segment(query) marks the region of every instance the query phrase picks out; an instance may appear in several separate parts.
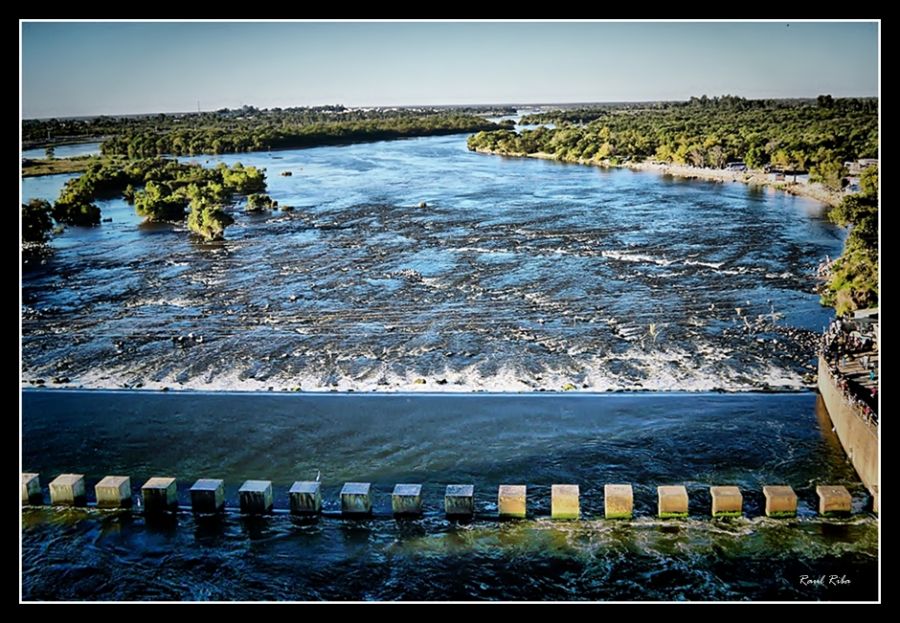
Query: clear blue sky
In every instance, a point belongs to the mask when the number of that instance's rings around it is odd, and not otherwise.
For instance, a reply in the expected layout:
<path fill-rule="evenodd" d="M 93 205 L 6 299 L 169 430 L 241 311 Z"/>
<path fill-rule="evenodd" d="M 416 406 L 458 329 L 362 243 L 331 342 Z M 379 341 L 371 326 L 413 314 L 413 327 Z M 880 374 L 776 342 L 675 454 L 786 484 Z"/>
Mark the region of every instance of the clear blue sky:
<path fill-rule="evenodd" d="M 24 118 L 196 110 L 198 99 L 203 110 L 249 104 L 261 107 L 332 104 L 367 105 L 624 101 L 685 99 L 693 95 L 739 95 L 751 98 L 877 95 L 879 30 L 875 23 L 418 23 L 22 23 L 22 101 Z"/>

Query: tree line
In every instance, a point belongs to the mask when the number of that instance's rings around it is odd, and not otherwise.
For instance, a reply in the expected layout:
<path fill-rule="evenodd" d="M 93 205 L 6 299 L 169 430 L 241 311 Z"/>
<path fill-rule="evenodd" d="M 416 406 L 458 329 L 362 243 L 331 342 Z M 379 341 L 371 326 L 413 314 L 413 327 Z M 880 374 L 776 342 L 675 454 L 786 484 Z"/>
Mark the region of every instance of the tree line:
<path fill-rule="evenodd" d="M 250 105 L 237 109 L 223 109 L 213 112 L 76 119 L 26 120 L 22 122 L 23 141 L 27 143 L 43 143 L 64 139 L 107 137 L 101 145 L 102 154 L 122 155 L 134 158 L 176 155 L 216 154 L 372 141 L 421 136 L 475 132 L 499 127 L 468 110 L 464 112 L 453 109 L 420 108 L 414 109 L 347 109 L 341 106 L 260 110 Z"/>
<path fill-rule="evenodd" d="M 731 96 L 708 98 L 704 96 L 680 103 L 610 105 L 545 112 L 523 117 L 521 124 L 556 123 L 558 127 L 521 131 L 501 130 L 477 133 L 468 140 L 469 149 L 508 155 L 526 155 L 541 153 L 562 161 L 619 163 L 636 160 L 648 160 L 701 167 L 723 168 L 731 161 L 740 161 L 754 169 L 769 166 L 782 169 L 809 171 L 812 179 L 834 188 L 840 188 L 844 161 L 878 156 L 877 99 L 837 99 L 822 95 L 817 100 L 752 100 Z"/>

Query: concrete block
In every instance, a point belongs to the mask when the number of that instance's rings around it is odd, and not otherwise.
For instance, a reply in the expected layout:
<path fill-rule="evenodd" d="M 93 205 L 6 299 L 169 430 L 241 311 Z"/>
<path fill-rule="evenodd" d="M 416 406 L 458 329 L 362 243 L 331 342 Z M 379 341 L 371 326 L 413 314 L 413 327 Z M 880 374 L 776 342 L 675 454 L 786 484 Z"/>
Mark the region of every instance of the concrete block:
<path fill-rule="evenodd" d="M 782 518 L 783 517 L 795 517 L 797 512 L 797 497 L 791 486 L 764 486 L 763 491 L 765 499 L 765 512 L 768 517 Z"/>
<path fill-rule="evenodd" d="M 475 510 L 474 501 L 474 485 L 465 485 L 457 484 L 447 486 L 445 494 L 445 511 L 447 516 L 472 516 Z"/>
<path fill-rule="evenodd" d="M 392 495 L 392 511 L 394 515 L 420 515 L 422 512 L 422 499 L 421 495 L 422 485 L 418 484 L 397 484 L 394 489 Z"/>
<path fill-rule="evenodd" d="M 145 513 L 155 513 L 173 510 L 177 508 L 177 496 L 176 479 L 169 477 L 152 477 L 141 488 Z"/>
<path fill-rule="evenodd" d="M 321 512 L 322 503 L 320 482 L 316 481 L 298 481 L 293 483 L 289 491 L 291 512 L 294 514 L 317 514 Z"/>
<path fill-rule="evenodd" d="M 199 479 L 191 486 L 190 490 L 192 509 L 193 513 L 217 513 L 224 510 L 225 502 L 224 480 L 220 479 Z"/>
<path fill-rule="evenodd" d="M 580 515 L 580 504 L 579 500 L 580 490 L 578 485 L 568 485 L 554 484 L 551 488 L 551 517 L 554 519 L 578 519 Z"/>
<path fill-rule="evenodd" d="M 688 515 L 688 496 L 685 486 L 658 486 L 658 514 L 660 518 L 686 518 Z"/>
<path fill-rule="evenodd" d="M 498 510 L 500 518 L 526 518 L 526 495 L 527 489 L 525 485 L 500 485 L 498 492 Z"/>
<path fill-rule="evenodd" d="M 84 476 L 79 474 L 61 474 L 49 484 L 51 503 L 55 505 L 82 506 L 86 505 L 86 496 Z"/>
<path fill-rule="evenodd" d="M 604 487 L 604 507 L 606 519 L 631 519 L 633 515 L 633 490 L 631 484 L 606 484 Z"/>
<path fill-rule="evenodd" d="M 712 516 L 716 518 L 727 517 L 740 517 L 742 514 L 742 495 L 738 487 L 734 486 L 711 486 L 710 491 L 712 500 L 711 509 Z"/>
<path fill-rule="evenodd" d="M 107 476 L 95 485 L 95 495 L 97 502 L 97 506 L 103 508 L 129 508 L 132 504 L 132 494 L 130 482 L 130 478 L 126 476 Z"/>
<path fill-rule="evenodd" d="M 27 504 L 38 505 L 43 503 L 43 495 L 40 487 L 39 474 L 31 473 L 21 473 L 22 504 Z"/>
<path fill-rule="evenodd" d="M 357 515 L 370 514 L 372 509 L 370 493 L 371 487 L 370 483 L 349 482 L 344 484 L 340 494 L 341 498 L 342 513 L 350 515 Z"/>
<path fill-rule="evenodd" d="M 825 516 L 837 516 L 850 514 L 852 510 L 852 498 L 847 489 L 843 486 L 837 486 L 819 485 L 815 488 L 819 499 L 819 514 Z"/>
<path fill-rule="evenodd" d="M 240 509 L 242 513 L 249 514 L 265 514 L 271 512 L 273 508 L 273 493 L 271 481 L 259 480 L 248 480 L 243 483 L 239 490 Z"/>

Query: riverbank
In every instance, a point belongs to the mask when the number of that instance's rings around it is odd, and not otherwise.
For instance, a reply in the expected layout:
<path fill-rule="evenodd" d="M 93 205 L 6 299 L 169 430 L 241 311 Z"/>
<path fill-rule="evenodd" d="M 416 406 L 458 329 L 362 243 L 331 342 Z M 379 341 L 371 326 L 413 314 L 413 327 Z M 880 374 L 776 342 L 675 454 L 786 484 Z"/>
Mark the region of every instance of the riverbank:
<path fill-rule="evenodd" d="M 544 152 L 510 154 L 476 147 L 476 153 L 513 157 L 532 158 L 607 168 L 625 168 L 636 171 L 648 171 L 680 178 L 724 183 L 729 182 L 738 182 L 756 186 L 770 187 L 794 195 L 810 198 L 831 206 L 837 206 L 843 198 L 843 194 L 829 189 L 818 183 L 807 184 L 772 180 L 762 170 L 738 171 L 662 163 L 649 161 L 613 164 L 607 160 L 583 159 L 573 160 L 561 159 L 552 154 Z"/>

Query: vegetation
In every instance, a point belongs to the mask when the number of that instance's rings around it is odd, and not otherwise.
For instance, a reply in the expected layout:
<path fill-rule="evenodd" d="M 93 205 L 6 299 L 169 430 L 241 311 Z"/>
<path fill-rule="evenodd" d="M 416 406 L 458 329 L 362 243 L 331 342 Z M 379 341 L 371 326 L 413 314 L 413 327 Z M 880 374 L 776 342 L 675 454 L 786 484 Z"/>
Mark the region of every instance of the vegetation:
<path fill-rule="evenodd" d="M 207 240 L 219 240 L 223 238 L 225 228 L 234 222 L 233 218 L 222 209 L 221 205 L 204 198 L 192 201 L 187 223 L 190 230 Z"/>
<path fill-rule="evenodd" d="M 269 195 L 262 193 L 255 193 L 247 196 L 247 202 L 246 211 L 251 212 L 259 212 L 265 210 L 271 210 L 277 206 L 277 202 L 271 199 Z"/>
<path fill-rule="evenodd" d="M 702 167 L 724 168 L 729 161 L 743 161 L 752 169 L 769 165 L 778 169 L 809 170 L 812 181 L 819 181 L 834 189 L 840 187 L 845 160 L 877 156 L 878 141 L 877 118 L 877 101 L 873 99 L 836 99 L 822 95 L 816 100 L 751 100 L 730 96 L 708 98 L 704 96 L 682 103 L 663 103 L 647 105 L 615 105 L 547 112 L 523 117 L 522 124 L 555 123 L 557 128 L 539 128 L 519 134 L 507 129 L 479 133 L 469 138 L 469 149 L 507 155 L 542 154 L 561 161 L 617 164 L 624 161 L 653 159 L 658 161 Z"/>
<path fill-rule="evenodd" d="M 863 171 L 860 181 L 861 192 L 847 197 L 829 213 L 829 218 L 838 225 L 851 228 L 841 256 L 832 265 L 829 279 L 821 303 L 834 306 L 837 314 L 841 315 L 860 309 L 877 306 L 879 298 L 878 285 L 878 171 L 876 167 L 869 167 Z"/>
<path fill-rule="evenodd" d="M 102 153 L 138 158 L 171 155 L 214 154 L 361 142 L 409 137 L 472 132 L 499 127 L 482 117 L 452 109 L 390 109 L 352 110 L 339 106 L 260 110 L 250 105 L 236 110 L 223 109 L 215 112 L 124 117 L 102 117 L 80 120 L 27 120 L 22 123 L 23 141 L 29 143 L 108 136 L 101 146 Z"/>
<path fill-rule="evenodd" d="M 91 158 L 88 156 L 78 156 L 80 157 L 53 159 L 22 159 L 21 170 L 22 177 L 84 172 L 91 163 Z"/>
<path fill-rule="evenodd" d="M 134 196 L 134 204 L 137 214 L 144 217 L 149 221 L 177 222 L 184 219 L 185 211 L 189 200 L 184 193 L 175 192 L 171 183 L 167 182 L 157 182 L 152 180 L 147 182 L 143 191 L 136 192 Z"/>
<path fill-rule="evenodd" d="M 46 242 L 53 225 L 51 217 L 51 204 L 45 200 L 33 199 L 26 204 L 22 204 L 21 210 L 22 228 L 22 240 L 27 243 L 33 243 L 40 244 Z"/>
<path fill-rule="evenodd" d="M 181 163 L 175 160 L 156 158 L 131 161 L 105 158 L 91 158 L 82 176 L 67 181 L 52 209 L 47 203 L 49 212 L 58 223 L 72 225 L 94 225 L 100 222 L 100 210 L 94 203 L 98 198 L 121 196 L 134 205 L 137 213 L 151 221 L 179 222 L 184 220 L 187 212 L 187 225 L 190 230 L 208 240 L 221 239 L 226 227 L 234 222 L 232 217 L 225 212 L 225 206 L 233 202 L 235 195 L 249 195 L 261 208 L 275 204 L 264 192 L 266 188 L 264 171 L 251 166 L 245 168 L 240 162 L 229 168 L 223 162 L 214 168 L 208 169 L 194 163 Z M 28 208 L 28 223 L 34 223 L 33 229 L 46 232 L 40 219 L 38 207 Z M 23 206 L 23 222 L 26 222 L 26 206 Z"/>

